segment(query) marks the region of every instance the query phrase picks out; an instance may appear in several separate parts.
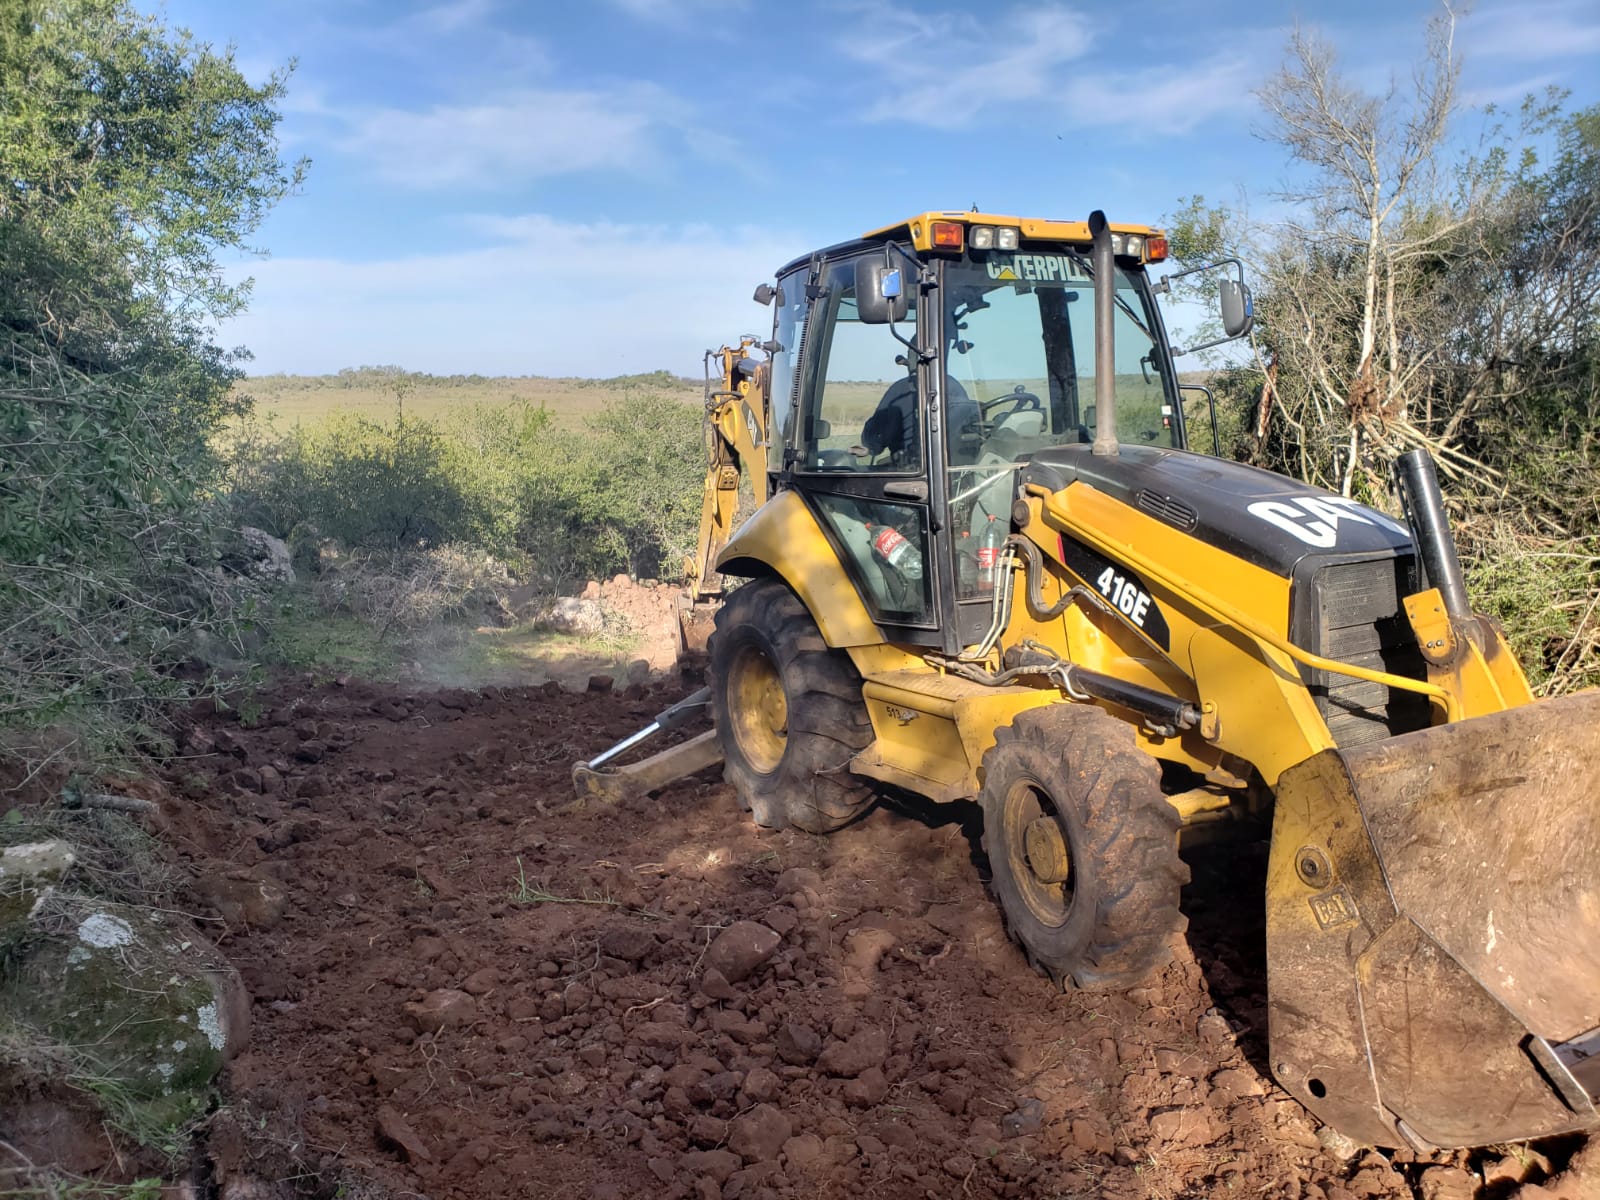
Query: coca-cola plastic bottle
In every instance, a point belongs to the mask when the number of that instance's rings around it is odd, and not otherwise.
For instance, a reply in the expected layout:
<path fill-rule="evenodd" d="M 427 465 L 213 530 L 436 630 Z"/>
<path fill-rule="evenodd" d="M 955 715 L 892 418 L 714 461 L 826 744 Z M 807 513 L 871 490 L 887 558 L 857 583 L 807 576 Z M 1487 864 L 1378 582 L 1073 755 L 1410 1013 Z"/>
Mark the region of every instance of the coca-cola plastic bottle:
<path fill-rule="evenodd" d="M 979 533 L 979 544 L 977 554 L 977 573 L 978 591 L 991 594 L 995 586 L 999 575 L 1000 550 L 1008 531 L 995 514 L 990 514 Z"/>
<path fill-rule="evenodd" d="M 905 578 L 914 580 L 922 578 L 924 564 L 914 545 L 892 526 L 884 525 L 873 536 L 872 543 L 874 554 L 901 573 Z"/>

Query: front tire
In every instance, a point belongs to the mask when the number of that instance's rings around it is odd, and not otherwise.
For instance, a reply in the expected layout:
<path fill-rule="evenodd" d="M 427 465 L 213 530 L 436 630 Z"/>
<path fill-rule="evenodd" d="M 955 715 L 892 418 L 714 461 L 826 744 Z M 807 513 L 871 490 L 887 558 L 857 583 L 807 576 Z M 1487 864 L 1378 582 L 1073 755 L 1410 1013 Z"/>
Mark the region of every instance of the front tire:
<path fill-rule="evenodd" d="M 984 843 L 1007 928 L 1035 966 L 1057 983 L 1090 990 L 1130 987 L 1171 956 L 1170 936 L 1187 928 L 1179 907 L 1180 890 L 1190 875 L 1177 850 L 1178 813 L 1162 795 L 1157 762 L 1139 749 L 1131 728 L 1093 705 L 1063 703 L 1024 712 L 997 734 L 996 743 L 983 759 Z"/>
<path fill-rule="evenodd" d="M 758 579 L 735 589 L 719 611 L 709 645 L 712 712 L 725 755 L 725 776 L 759 825 L 778 829 L 790 824 L 817 835 L 834 831 L 858 817 L 873 801 L 870 786 L 848 772 L 850 759 L 873 740 L 871 726 L 862 695 L 862 680 L 846 653 L 828 648 L 807 608 L 780 579 Z"/>

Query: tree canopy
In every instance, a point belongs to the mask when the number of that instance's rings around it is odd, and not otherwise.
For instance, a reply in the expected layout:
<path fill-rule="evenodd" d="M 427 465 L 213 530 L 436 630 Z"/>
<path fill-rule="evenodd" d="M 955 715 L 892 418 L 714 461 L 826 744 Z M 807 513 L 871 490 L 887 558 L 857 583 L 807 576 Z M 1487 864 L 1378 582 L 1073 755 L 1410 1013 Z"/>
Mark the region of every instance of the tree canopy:
<path fill-rule="evenodd" d="M 282 158 L 277 135 L 286 71 L 257 86 L 242 76 L 230 51 L 208 47 L 117 0 L 0 0 L 0 575 L 0 724 L 26 723 L 158 690 L 194 627 L 215 614 L 214 556 L 201 501 L 217 470 L 209 439 L 233 410 L 228 389 L 238 373 L 237 358 L 215 345 L 215 322 L 239 311 L 249 287 L 226 279 L 221 257 L 244 248 L 270 208 L 297 185 L 305 166 Z"/>

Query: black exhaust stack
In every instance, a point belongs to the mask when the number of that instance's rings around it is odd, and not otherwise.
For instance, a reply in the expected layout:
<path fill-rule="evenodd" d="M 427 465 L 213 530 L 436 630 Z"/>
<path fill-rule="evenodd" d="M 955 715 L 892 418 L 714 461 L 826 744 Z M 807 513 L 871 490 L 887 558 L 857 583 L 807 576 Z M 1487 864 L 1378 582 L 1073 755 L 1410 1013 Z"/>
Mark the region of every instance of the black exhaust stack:
<path fill-rule="evenodd" d="M 1096 209 L 1089 217 L 1088 225 L 1092 238 L 1091 264 L 1094 278 L 1096 435 L 1092 447 L 1093 455 L 1119 456 L 1116 415 L 1114 310 L 1116 279 L 1111 233 L 1104 212 Z"/>
<path fill-rule="evenodd" d="M 1448 616 L 1455 620 L 1470 620 L 1472 616 L 1456 548 L 1443 505 L 1433 458 L 1425 449 L 1415 449 L 1400 456 L 1395 462 L 1395 477 L 1403 509 L 1429 583 L 1440 592 Z"/>

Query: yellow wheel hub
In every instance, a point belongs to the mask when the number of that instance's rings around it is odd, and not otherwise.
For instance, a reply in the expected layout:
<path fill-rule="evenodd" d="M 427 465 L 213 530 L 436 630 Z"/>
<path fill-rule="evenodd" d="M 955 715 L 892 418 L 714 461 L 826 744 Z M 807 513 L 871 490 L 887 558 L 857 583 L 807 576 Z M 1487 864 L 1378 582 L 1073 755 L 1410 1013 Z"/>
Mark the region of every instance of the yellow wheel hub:
<path fill-rule="evenodd" d="M 1042 816 L 1028 823 L 1024 833 L 1024 846 L 1028 864 L 1036 879 L 1045 884 L 1058 884 L 1066 882 L 1070 875 L 1070 861 L 1064 837 L 1056 820 L 1048 816 Z"/>
<path fill-rule="evenodd" d="M 1044 789 L 1031 779 L 1018 779 L 1006 791 L 1004 804 L 1005 850 L 1020 897 L 1034 918 L 1047 927 L 1058 928 L 1066 922 L 1073 898 L 1071 851 L 1058 814 Z"/>
<path fill-rule="evenodd" d="M 729 710 L 735 741 L 751 767 L 764 775 L 776 771 L 782 760 L 787 744 L 787 699 L 777 667 L 759 646 L 747 645 L 739 650 L 732 663 L 727 683 Z"/>

